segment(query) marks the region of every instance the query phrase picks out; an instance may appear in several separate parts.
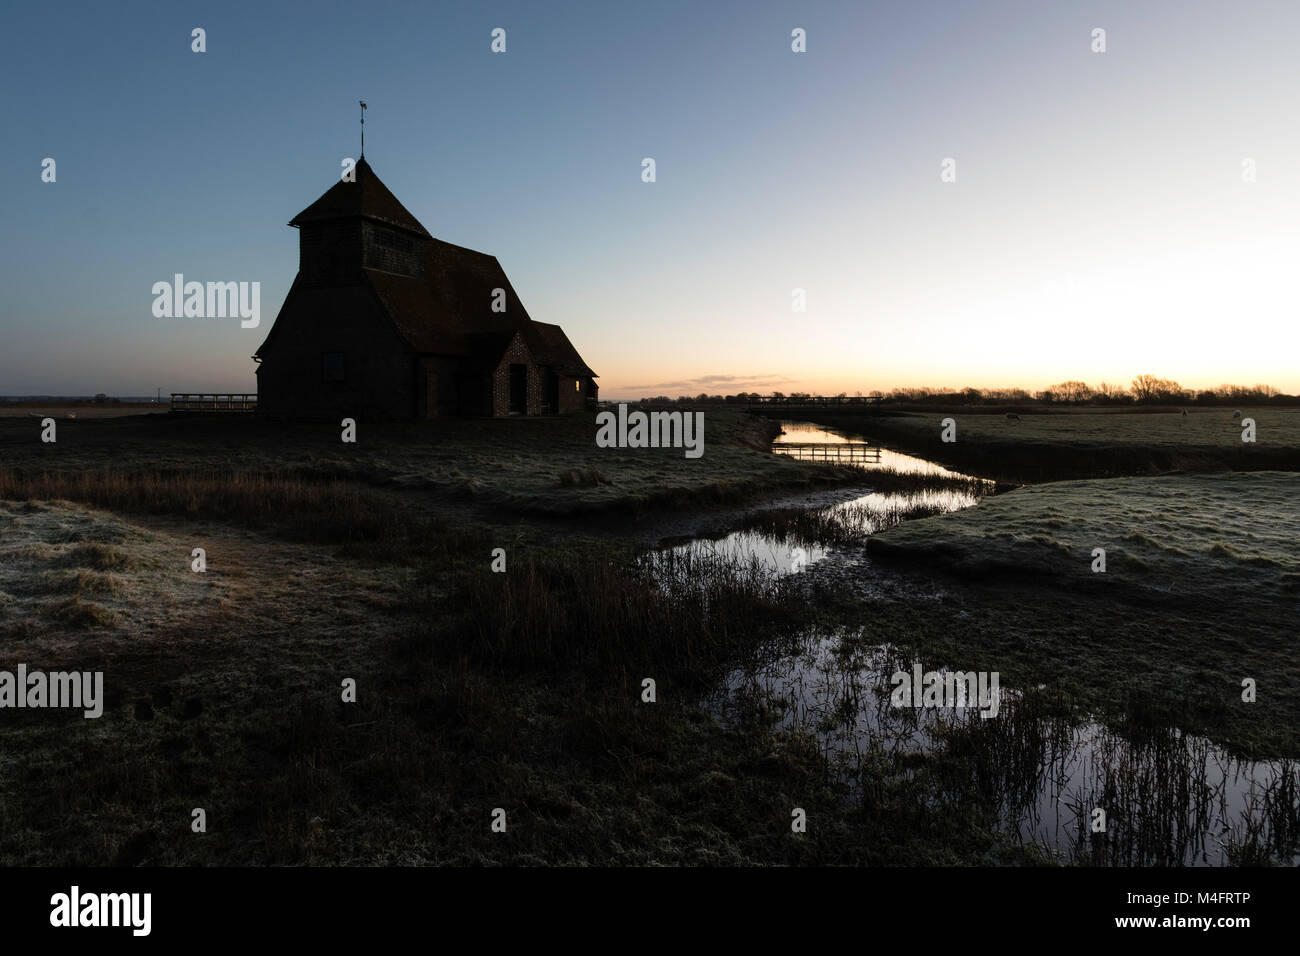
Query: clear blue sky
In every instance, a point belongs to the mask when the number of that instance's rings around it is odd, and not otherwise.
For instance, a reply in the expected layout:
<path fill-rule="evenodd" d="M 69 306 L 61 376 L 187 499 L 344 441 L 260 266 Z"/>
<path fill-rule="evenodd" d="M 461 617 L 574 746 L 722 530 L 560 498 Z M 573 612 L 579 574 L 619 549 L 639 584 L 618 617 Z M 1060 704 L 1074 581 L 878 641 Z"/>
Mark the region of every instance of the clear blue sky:
<path fill-rule="evenodd" d="M 497 255 L 535 319 L 562 324 L 611 397 L 781 388 L 834 392 L 915 384 L 1040 386 L 1069 378 L 1123 382 L 1144 371 L 1198 386 L 1263 381 L 1300 393 L 1300 314 L 1296 300 L 1300 229 L 1300 2 L 661 2 L 647 3 L 141 3 L 5 6 L 0 46 L 6 101 L 0 272 L 0 393 L 150 393 L 155 389 L 253 389 L 251 355 L 268 330 L 297 269 L 297 232 L 284 225 L 337 179 L 342 157 L 358 155 L 358 99 L 367 100 L 367 157 L 383 180 L 436 237 Z M 154 318 L 150 287 L 180 271 L 187 279 L 261 282 L 262 327 L 245 331 L 236 320 Z M 490 53 L 492 28 L 507 29 L 507 53 Z M 641 159 L 656 158 L 658 182 L 641 183 Z M 807 30 L 808 53 L 790 51 L 792 28 Z M 206 29 L 207 53 L 191 53 L 191 28 Z M 1092 28 L 1107 29 L 1107 53 L 1090 51 Z M 57 160 L 57 183 L 40 182 L 42 158 Z M 957 182 L 939 182 L 943 158 L 957 159 Z M 791 289 L 806 289 L 807 312 L 791 312 Z M 1241 182 L 1245 158 L 1256 160 L 1257 183 Z"/>

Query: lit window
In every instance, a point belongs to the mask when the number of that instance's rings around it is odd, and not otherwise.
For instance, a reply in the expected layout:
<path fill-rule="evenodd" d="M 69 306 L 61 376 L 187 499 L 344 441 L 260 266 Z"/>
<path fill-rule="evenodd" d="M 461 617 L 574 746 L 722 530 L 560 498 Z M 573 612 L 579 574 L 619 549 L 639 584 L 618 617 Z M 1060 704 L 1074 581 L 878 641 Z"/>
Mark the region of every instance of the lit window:
<path fill-rule="evenodd" d="M 577 380 L 575 380 L 575 391 L 580 391 L 580 382 Z"/>

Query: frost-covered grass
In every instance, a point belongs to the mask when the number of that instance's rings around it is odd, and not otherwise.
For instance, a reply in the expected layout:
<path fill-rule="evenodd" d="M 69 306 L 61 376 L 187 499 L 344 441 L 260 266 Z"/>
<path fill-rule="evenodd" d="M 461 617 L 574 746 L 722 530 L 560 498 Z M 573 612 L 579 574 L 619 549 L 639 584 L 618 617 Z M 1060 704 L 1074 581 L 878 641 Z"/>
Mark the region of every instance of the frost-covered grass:
<path fill-rule="evenodd" d="M 1244 752 L 1294 756 L 1300 748 L 1300 507 L 1300 474 L 1255 472 L 1062 482 L 1016 490 L 962 511 L 908 522 L 871 538 L 867 552 L 871 559 L 937 575 L 948 583 L 948 598 L 934 609 L 892 608 L 896 632 L 886 636 L 952 659 L 978 658 L 982 667 L 1000 670 L 1007 681 L 1024 687 L 1042 683 L 1057 687 L 1088 709 L 1143 721 L 1203 733 Z M 1261 689 L 1255 702 L 1242 700 L 1242 680 L 1249 678 Z M 1105 549 L 1106 572 L 1093 572 L 1095 548 Z"/>
<path fill-rule="evenodd" d="M 1290 594 L 1300 600 L 1300 473 L 1256 472 L 1059 482 L 1025 488 L 983 500 L 976 508 L 906 523 L 873 540 L 873 549 L 928 555 L 960 571 L 1009 575 L 1046 573 L 1081 579 L 1101 578 L 1093 569 L 1095 548 L 1105 550 L 1105 579 L 1176 593 L 1223 591 L 1281 599 Z"/>
<path fill-rule="evenodd" d="M 594 414 L 492 419 L 444 419 L 413 423 L 360 423 L 356 443 L 342 443 L 337 424 L 265 421 L 241 416 L 210 418 L 149 415 L 94 421 L 58 421 L 58 443 L 42 444 L 38 420 L 0 418 L 0 498 L 61 497 L 109 508 L 136 510 L 143 500 L 152 511 L 241 520 L 285 514 L 343 514 L 372 510 L 355 492 L 358 486 L 424 494 L 437 501 L 559 517 L 615 510 L 639 511 L 665 504 L 705 505 L 762 496 L 775 488 L 861 482 L 861 471 L 793 460 L 770 452 L 770 442 L 780 429 L 773 421 L 723 408 L 704 412 L 704 449 L 701 458 L 686 458 L 682 448 L 600 448 Z"/>
<path fill-rule="evenodd" d="M 931 430 L 938 434 L 940 418 L 951 417 L 956 421 L 958 442 L 987 440 L 1076 444 L 1121 444 L 1237 448 L 1241 446 L 1241 419 L 1233 419 L 1234 408 L 1194 408 L 1184 417 L 1178 407 L 1136 411 L 1097 409 L 1072 409 L 1017 412 L 1019 420 L 1008 419 L 1004 413 L 912 412 L 890 418 L 918 430 Z M 1256 425 L 1256 444 L 1300 447 L 1300 407 L 1246 407 L 1240 409 L 1244 418 L 1252 418 Z"/>
<path fill-rule="evenodd" d="M 626 504 L 710 500 L 812 479 L 822 469 L 769 454 L 763 422 L 724 412 L 706 419 L 706 457 L 692 462 L 674 450 L 596 450 L 591 418 L 363 426 L 357 447 L 340 445 L 336 428 L 233 421 L 122 420 L 60 425 L 58 445 L 41 446 L 26 422 L 0 423 L 0 484 L 15 501 L 0 503 L 0 666 L 104 668 L 108 700 L 103 720 L 33 711 L 9 715 L 0 735 L 0 863 L 289 863 L 986 863 L 1027 857 L 991 836 L 986 757 L 1005 735 L 926 768 L 890 763 L 871 778 L 870 803 L 853 807 L 834 784 L 815 742 L 753 720 L 735 732 L 715 725 L 693 700 L 702 678 L 788 623 L 847 617 L 868 644 L 915 648 L 918 658 L 1001 672 L 1008 688 L 1050 682 L 1061 709 L 1114 710 L 1130 725 L 1184 726 L 1249 751 L 1300 753 L 1300 657 L 1295 652 L 1295 475 L 1261 473 L 1068 483 L 1020 490 L 949 517 L 919 520 L 879 535 L 893 549 L 987 572 L 924 601 L 910 585 L 898 596 L 858 595 L 846 584 L 863 566 L 850 563 L 823 602 L 721 563 L 690 567 L 708 589 L 665 591 L 629 572 L 622 544 L 559 536 L 560 516 Z M 505 506 L 486 528 L 423 510 L 448 498 Z M 188 839 L 187 820 L 197 798 L 222 809 L 212 840 Z M 831 521 L 785 516 L 791 530 L 852 545 Z M 804 839 L 789 839 L 791 793 L 818 823 Z M 507 806 L 512 837 L 503 841 L 485 826 L 484 807 Z M 1259 679 L 1259 703 L 1240 703 L 1241 677 Z M 1108 548 L 1107 575 L 1090 573 L 1092 546 Z M 645 675 L 659 681 L 655 707 L 640 699 Z M 207 572 L 190 571 L 191 548 L 207 548 Z M 357 679 L 357 703 L 341 703 L 342 678 Z M 509 554 L 506 574 L 490 569 L 497 545 Z"/>
<path fill-rule="evenodd" d="M 874 415 L 812 415 L 819 422 L 927 458 L 963 472 L 1012 483 L 1024 483 L 1186 471 L 1300 471 L 1300 407 L 1245 407 L 1242 417 L 1254 420 L 1255 442 L 1244 442 L 1241 421 L 1233 418 L 1232 408 L 1190 409 L 1185 417 L 1177 407 L 1119 411 L 1095 409 L 1021 410 L 1017 421 L 1003 414 L 980 409 L 953 409 Z M 945 418 L 955 423 L 955 441 L 942 441 Z"/>

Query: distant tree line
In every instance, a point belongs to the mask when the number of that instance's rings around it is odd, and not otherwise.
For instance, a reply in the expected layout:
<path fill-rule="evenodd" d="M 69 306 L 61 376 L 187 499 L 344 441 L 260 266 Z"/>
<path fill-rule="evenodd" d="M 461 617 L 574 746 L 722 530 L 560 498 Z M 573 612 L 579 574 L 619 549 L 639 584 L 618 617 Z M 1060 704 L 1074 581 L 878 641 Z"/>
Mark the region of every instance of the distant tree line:
<path fill-rule="evenodd" d="M 1082 381 L 1066 381 L 1035 392 L 1019 388 L 965 388 L 959 389 L 924 387 L 898 388 L 885 392 L 876 389 L 865 394 L 885 402 L 908 404 L 963 405 L 1170 405 L 1300 404 L 1300 397 L 1282 393 L 1276 388 L 1267 384 L 1243 385 L 1226 384 L 1199 391 L 1184 387 L 1175 381 L 1143 373 L 1135 377 L 1128 387 L 1103 382 L 1093 387 Z M 647 404 L 746 404 L 768 401 L 798 400 L 818 397 L 806 392 L 745 392 L 729 395 L 661 396 L 641 399 Z M 835 396 L 844 400 L 848 393 L 842 392 Z M 865 395 L 860 390 L 855 396 Z"/>

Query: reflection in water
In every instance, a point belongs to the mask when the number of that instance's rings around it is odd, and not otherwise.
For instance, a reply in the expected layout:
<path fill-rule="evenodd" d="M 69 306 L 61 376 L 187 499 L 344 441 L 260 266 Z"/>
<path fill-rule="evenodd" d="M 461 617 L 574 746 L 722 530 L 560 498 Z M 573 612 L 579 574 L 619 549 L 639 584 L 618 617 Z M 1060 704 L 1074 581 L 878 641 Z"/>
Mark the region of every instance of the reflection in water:
<path fill-rule="evenodd" d="M 929 488 L 906 492 L 872 493 L 820 508 L 807 509 L 793 517 L 785 511 L 753 512 L 748 516 L 749 530 L 735 531 L 716 539 L 696 539 L 670 549 L 678 555 L 714 556 L 743 564 L 756 562 L 779 573 L 799 572 L 824 559 L 829 551 L 821 542 L 857 540 L 895 525 L 908 518 L 945 513 L 974 505 L 981 496 L 969 489 Z"/>
<path fill-rule="evenodd" d="M 997 718 L 980 718 L 978 707 L 892 707 L 890 678 L 896 671 L 910 671 L 917 662 L 889 646 L 861 647 L 841 634 L 809 636 L 793 650 L 768 648 L 769 656 L 732 671 L 709 703 L 723 721 L 737 723 L 756 713 L 774 715 L 778 730 L 811 732 L 858 800 L 886 774 L 927 774 L 936 809 L 953 808 L 973 799 L 995 811 L 1001 832 L 1063 861 L 1104 865 L 1220 865 L 1271 859 L 1300 864 L 1300 771 L 1292 761 L 1255 762 L 1236 759 L 1207 740 L 1167 728 L 1124 737 L 1093 721 L 1079 725 L 1048 709 L 1038 694 L 1021 695 L 1002 687 L 1003 705 Z M 1106 810 L 1106 832 L 1092 833 L 1094 808 Z"/>
<path fill-rule="evenodd" d="M 977 707 L 921 708 L 891 706 L 892 675 L 919 663 L 891 646 L 864 646 L 844 631 L 766 646 L 759 657 L 729 674 L 709 704 L 723 722 L 739 723 L 761 717 L 783 731 L 812 733 L 854 798 L 868 804 L 892 779 L 915 778 L 936 812 L 985 809 L 996 817 L 989 822 L 1009 839 L 1039 848 L 1046 856 L 1066 862 L 1124 866 L 1218 865 L 1266 862 L 1300 864 L 1300 769 L 1291 761 L 1249 761 L 1235 758 L 1208 740 L 1168 727 L 1121 735 L 1094 721 L 1078 722 L 1050 707 L 1037 691 L 1023 695 L 1002 686 L 999 716 L 983 719 Z M 883 449 L 880 464 L 859 463 L 866 472 L 881 468 L 941 478 L 933 488 L 873 494 L 795 515 L 773 511 L 770 522 L 757 512 L 748 529 L 711 542 L 698 540 L 662 553 L 673 576 L 700 555 L 720 555 L 753 571 L 798 572 L 833 553 L 816 542 L 851 543 L 909 517 L 953 511 L 975 504 L 986 488 L 947 481 L 962 477 L 930 462 Z M 784 443 L 845 442 L 847 437 L 807 423 L 785 422 L 774 452 Z M 1093 833 L 1095 809 L 1106 811 L 1105 831 Z"/>
<path fill-rule="evenodd" d="M 810 509 L 797 521 L 782 512 L 765 528 L 764 512 L 755 512 L 748 517 L 755 529 L 732 532 L 717 539 L 696 539 L 670 549 L 678 556 L 717 557 L 746 565 L 755 562 L 783 574 L 799 572 L 824 559 L 829 551 L 816 541 L 861 538 L 897 524 L 906 518 L 944 513 L 974 505 L 980 496 L 965 490 L 926 489 L 908 493 L 872 493 L 818 509 Z"/>
<path fill-rule="evenodd" d="M 783 450 L 782 445 L 798 445 L 823 444 L 831 446 L 845 444 L 862 444 L 862 439 L 851 438 L 841 433 L 812 423 L 795 421 L 781 421 L 782 434 L 774 440 L 772 450 L 779 454 L 789 454 L 790 450 Z M 930 461 L 874 445 L 879 454 L 878 458 L 858 459 L 850 463 L 868 470 L 891 470 L 911 474 L 959 476 L 959 474 Z M 798 457 L 813 457 L 805 452 Z"/>
<path fill-rule="evenodd" d="M 782 573 L 795 573 L 825 558 L 828 550 L 817 545 L 800 543 L 753 532 L 734 532 L 716 540 L 698 539 L 669 549 L 677 558 L 718 558 L 734 565 L 747 565 L 756 562 L 763 567 Z"/>

